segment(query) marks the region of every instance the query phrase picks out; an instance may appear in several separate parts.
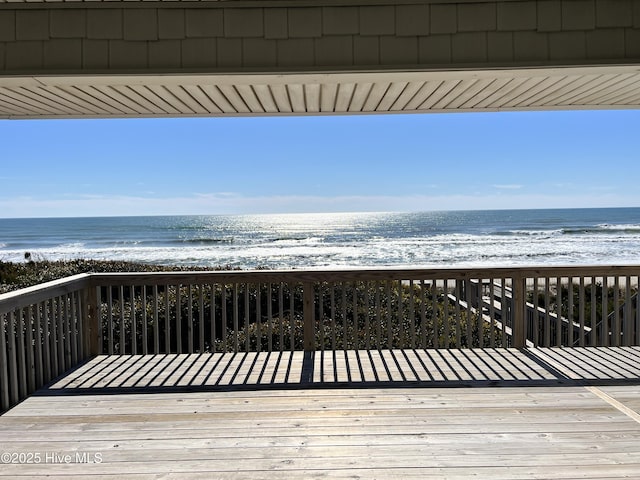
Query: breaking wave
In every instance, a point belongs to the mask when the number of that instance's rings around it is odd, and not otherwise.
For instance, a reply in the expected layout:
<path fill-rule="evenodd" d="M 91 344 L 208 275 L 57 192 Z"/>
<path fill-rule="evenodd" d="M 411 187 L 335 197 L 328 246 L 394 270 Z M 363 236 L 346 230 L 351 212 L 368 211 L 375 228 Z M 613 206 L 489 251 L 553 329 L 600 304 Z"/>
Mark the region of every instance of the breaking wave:
<path fill-rule="evenodd" d="M 157 217 L 90 219 L 48 219 L 46 229 L 35 219 L 0 221 L 0 261 L 24 261 L 25 251 L 40 259 L 61 260 L 80 258 L 213 267 L 224 265 L 248 269 L 260 267 L 277 268 L 317 268 L 373 266 L 487 266 L 629 263 L 640 263 L 640 208 L 580 211 L 472 212 L 430 212 L 411 214 L 348 214 L 291 216 Z"/>

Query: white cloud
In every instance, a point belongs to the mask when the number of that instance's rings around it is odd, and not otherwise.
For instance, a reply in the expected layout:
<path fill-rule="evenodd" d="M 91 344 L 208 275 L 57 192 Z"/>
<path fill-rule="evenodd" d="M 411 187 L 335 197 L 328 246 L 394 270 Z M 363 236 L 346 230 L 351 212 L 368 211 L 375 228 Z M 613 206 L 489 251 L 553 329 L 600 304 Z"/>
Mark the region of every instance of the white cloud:
<path fill-rule="evenodd" d="M 0 200 L 0 217 L 40 217 L 154 215 L 281 213 L 332 212 L 397 211 L 454 210 L 541 208 L 619 207 L 640 205 L 640 194 L 611 193 L 595 196 L 586 192 L 580 195 L 526 195 L 501 192 L 492 195 L 482 194 L 459 195 L 351 196 L 330 197 L 294 195 L 262 196 L 246 196 L 225 192 L 166 198 L 135 196 L 88 195 L 55 199 L 39 199 L 27 197 Z"/>
<path fill-rule="evenodd" d="M 518 184 L 495 184 L 491 186 L 496 189 L 505 190 L 516 190 L 521 189 L 525 186 Z"/>
<path fill-rule="evenodd" d="M 201 198 L 210 199 L 233 198 L 240 197 L 241 194 L 234 192 L 216 192 L 214 193 L 195 193 L 194 196 Z"/>

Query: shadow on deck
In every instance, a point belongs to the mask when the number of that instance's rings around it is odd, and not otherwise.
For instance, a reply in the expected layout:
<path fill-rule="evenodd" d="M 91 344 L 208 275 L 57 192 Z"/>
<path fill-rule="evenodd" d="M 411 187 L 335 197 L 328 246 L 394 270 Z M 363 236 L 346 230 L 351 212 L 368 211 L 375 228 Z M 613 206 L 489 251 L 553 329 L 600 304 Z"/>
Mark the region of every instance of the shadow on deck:
<path fill-rule="evenodd" d="M 142 355 L 134 356 L 99 356 L 68 372 L 35 395 L 54 395 L 146 393 L 207 391 L 334 388 L 338 387 L 361 388 L 451 387 L 635 385 L 640 384 L 640 347 L 581 348 L 491 349 L 433 350 L 395 350 L 237 353 Z"/>

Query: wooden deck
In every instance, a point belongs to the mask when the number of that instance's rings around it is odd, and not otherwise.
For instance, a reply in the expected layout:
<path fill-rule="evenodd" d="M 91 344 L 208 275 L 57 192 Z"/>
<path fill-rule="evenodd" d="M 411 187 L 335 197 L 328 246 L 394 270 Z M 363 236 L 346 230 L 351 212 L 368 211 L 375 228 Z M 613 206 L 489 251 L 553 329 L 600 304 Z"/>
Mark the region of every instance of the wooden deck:
<path fill-rule="evenodd" d="M 57 476 L 67 478 L 245 478 L 249 479 L 336 478 L 460 478 L 515 479 L 640 478 L 640 347 L 510 350 L 422 350 L 224 354 L 202 355 L 99 356 L 68 373 L 0 417 L 1 477 Z"/>

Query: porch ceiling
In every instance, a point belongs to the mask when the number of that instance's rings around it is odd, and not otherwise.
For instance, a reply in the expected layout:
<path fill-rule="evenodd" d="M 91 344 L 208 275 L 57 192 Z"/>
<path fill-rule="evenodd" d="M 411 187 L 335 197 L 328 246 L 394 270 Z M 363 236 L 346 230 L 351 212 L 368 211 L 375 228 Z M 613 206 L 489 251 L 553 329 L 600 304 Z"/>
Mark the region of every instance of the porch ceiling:
<path fill-rule="evenodd" d="M 8 77 L 0 78 L 0 118 L 85 118 L 177 116 L 230 116 L 431 112 L 514 111 L 523 110 L 619 109 L 640 107 L 640 66 L 605 66 L 598 67 L 541 68 L 537 69 L 460 71 L 280 74 L 112 76 L 70 76 Z"/>

